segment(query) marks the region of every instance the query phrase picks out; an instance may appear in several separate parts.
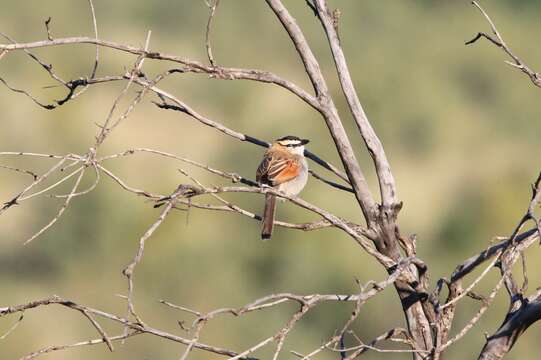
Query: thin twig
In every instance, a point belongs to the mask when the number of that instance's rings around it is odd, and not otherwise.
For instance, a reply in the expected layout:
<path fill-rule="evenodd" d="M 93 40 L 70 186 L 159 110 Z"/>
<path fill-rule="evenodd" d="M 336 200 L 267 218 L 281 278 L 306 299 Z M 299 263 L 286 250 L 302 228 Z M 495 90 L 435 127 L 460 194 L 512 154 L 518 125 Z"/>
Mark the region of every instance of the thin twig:
<path fill-rule="evenodd" d="M 212 66 L 216 66 L 213 56 L 210 38 L 210 34 L 212 22 L 213 19 L 217 8 L 219 4 L 220 0 L 210 0 L 210 3 L 208 4 L 210 11 L 207 23 L 205 37 L 205 41 L 207 53 L 207 55 L 209 62 Z"/>
<path fill-rule="evenodd" d="M 76 192 L 83 177 L 85 173 L 83 169 L 80 173 L 70 193 L 66 198 L 66 199 L 56 215 L 48 224 L 41 228 L 38 232 L 33 235 L 22 244 L 26 245 L 32 241 L 38 237 L 57 222 L 69 205 L 71 200 Z"/>
<path fill-rule="evenodd" d="M 39 176 L 35 173 L 29 170 L 17 168 L 18 167 L 13 167 L 5 165 L 0 165 L 0 169 L 1 168 L 14 171 L 17 172 L 27 174 L 31 176 L 32 176 L 33 180 L 36 180 L 38 177 Z"/>
<path fill-rule="evenodd" d="M 506 43 L 490 17 L 478 3 L 477 1 L 472 1 L 472 3 L 482 14 L 490 25 L 492 31 L 496 38 L 483 32 L 479 32 L 475 37 L 465 43 L 467 46 L 474 43 L 481 38 L 485 38 L 495 45 L 503 50 L 512 60 L 512 62 L 508 61 L 504 61 L 508 64 L 518 69 L 529 77 L 532 83 L 537 87 L 541 87 L 541 78 L 538 73 L 532 70 L 517 56 L 514 53 Z"/>
<path fill-rule="evenodd" d="M 6 338 L 17 328 L 24 318 L 24 312 L 21 312 L 21 314 L 16 322 L 1 336 L 0 335 L 0 340 L 4 340 Z"/>

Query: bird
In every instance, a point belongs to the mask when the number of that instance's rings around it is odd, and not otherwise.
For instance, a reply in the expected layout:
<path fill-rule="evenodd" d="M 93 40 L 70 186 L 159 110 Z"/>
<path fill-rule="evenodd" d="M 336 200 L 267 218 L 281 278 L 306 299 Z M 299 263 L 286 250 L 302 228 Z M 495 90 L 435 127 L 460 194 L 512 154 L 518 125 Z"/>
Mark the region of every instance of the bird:
<path fill-rule="evenodd" d="M 256 180 L 261 187 L 269 186 L 283 193 L 288 196 L 297 196 L 306 185 L 308 178 L 308 165 L 304 153 L 304 146 L 309 143 L 309 139 L 302 139 L 296 136 L 288 135 L 274 141 L 264 154 L 263 158 L 256 172 Z M 262 220 L 261 240 L 270 240 L 273 231 L 276 205 L 276 198 L 275 194 L 265 193 L 265 203 Z"/>

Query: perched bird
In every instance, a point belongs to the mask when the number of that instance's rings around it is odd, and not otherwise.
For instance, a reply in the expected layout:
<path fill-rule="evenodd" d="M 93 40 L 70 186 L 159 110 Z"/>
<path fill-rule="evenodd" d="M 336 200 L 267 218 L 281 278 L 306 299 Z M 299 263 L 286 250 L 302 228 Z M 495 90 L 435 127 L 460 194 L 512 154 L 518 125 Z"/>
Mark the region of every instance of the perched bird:
<path fill-rule="evenodd" d="M 270 186 L 289 196 L 294 196 L 298 195 L 307 183 L 308 175 L 308 165 L 304 155 L 304 146 L 309 140 L 299 138 L 295 136 L 286 136 L 274 141 L 271 146 L 265 153 L 263 159 L 258 168 L 256 174 L 256 180 L 262 186 Z M 276 196 L 272 194 L 267 193 L 265 197 L 265 204 L 262 221 L 262 227 L 261 236 L 262 240 L 269 240 L 272 234 L 274 222 L 276 202 Z"/>

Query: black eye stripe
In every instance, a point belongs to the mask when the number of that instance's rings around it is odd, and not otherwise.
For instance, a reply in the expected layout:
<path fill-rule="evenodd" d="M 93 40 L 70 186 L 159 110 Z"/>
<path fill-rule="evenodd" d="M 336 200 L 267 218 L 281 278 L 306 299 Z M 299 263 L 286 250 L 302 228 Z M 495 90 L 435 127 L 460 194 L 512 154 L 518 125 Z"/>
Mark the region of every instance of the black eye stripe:
<path fill-rule="evenodd" d="M 300 140 L 300 138 L 297 138 L 299 137 L 288 135 L 290 136 L 285 136 L 279 139 L 277 139 L 277 141 L 292 140 Z"/>

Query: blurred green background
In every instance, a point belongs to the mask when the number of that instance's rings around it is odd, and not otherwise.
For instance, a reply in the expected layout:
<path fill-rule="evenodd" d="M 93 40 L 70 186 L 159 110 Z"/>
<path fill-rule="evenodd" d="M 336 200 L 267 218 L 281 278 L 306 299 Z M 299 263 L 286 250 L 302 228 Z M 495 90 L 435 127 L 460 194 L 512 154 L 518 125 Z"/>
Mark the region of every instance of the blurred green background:
<path fill-rule="evenodd" d="M 521 73 L 504 64 L 502 52 L 483 40 L 469 48 L 463 44 L 479 31 L 490 31 L 484 19 L 468 1 L 340 1 L 330 2 L 342 12 L 339 32 L 361 100 L 387 151 L 404 205 L 400 218 L 403 234 L 417 234 L 419 254 L 429 265 L 433 282 L 451 273 L 456 263 L 486 247 L 493 236 L 509 234 L 528 204 L 531 183 L 540 169 L 539 91 Z M 193 320 L 156 302 L 161 298 L 202 311 L 223 307 L 237 307 L 270 293 L 351 293 L 358 290 L 354 280 L 384 279 L 383 269 L 337 229 L 306 233 L 277 228 L 271 242 L 259 241 L 259 223 L 241 216 L 193 210 L 173 213 L 147 243 L 144 257 L 136 272 L 135 304 L 143 319 L 152 326 L 185 335 L 176 322 Z M 55 294 L 107 311 L 125 314 L 125 301 L 114 294 L 126 294 L 126 283 L 120 271 L 134 256 L 139 238 L 160 214 L 151 204 L 125 191 L 105 177 L 94 192 L 75 200 L 58 223 L 30 245 L 21 244 L 54 216 L 62 203 L 57 199 L 39 197 L 7 211 L 0 222 L 0 307 L 16 304 Z M 204 75 L 176 75 L 163 82 L 161 87 L 181 98 L 199 112 L 234 129 L 269 141 L 289 133 L 313 139 L 309 149 L 339 165 L 338 159 L 323 122 L 315 112 L 280 88 L 250 82 L 213 80 Z M 40 109 L 23 96 L 0 87 L 0 151 L 31 151 L 45 153 L 85 153 L 123 84 L 96 85 L 76 100 L 52 112 Z M 252 178 L 264 150 L 222 135 L 179 113 L 156 109 L 150 95 L 106 141 L 100 151 L 103 156 L 137 146 L 167 151 Z M 95 1 L 100 38 L 143 47 L 147 31 L 152 30 L 150 48 L 205 62 L 204 35 L 208 11 L 204 1 Z M 302 66 L 286 34 L 263 1 L 221 1 L 211 34 L 215 59 L 219 65 L 268 69 L 309 89 Z M 47 38 L 43 21 L 49 17 L 54 38 L 93 34 L 87 0 L 40 1 L 3 1 L 0 13 L 0 29 L 21 43 Z M 98 336 L 80 314 L 54 306 L 26 312 L 24 321 L 12 335 L 0 342 L 0 359 L 16 359 L 43 346 L 73 342 Z M 541 7 L 537 1 L 484 1 L 484 5 L 510 45 L 533 69 L 541 69 L 539 41 Z M 240 318 L 222 317 L 210 323 L 199 340 L 240 351 L 280 328 L 296 308 L 285 306 Z M 146 155 L 131 156 L 105 165 L 132 186 L 166 194 L 186 179 L 176 170 L 182 166 L 208 185 L 223 181 L 183 164 Z M 372 168 L 340 93 L 328 47 L 318 22 L 302 0 L 285 2 L 300 23 L 322 65 L 362 165 L 376 191 Z M 43 359 L 177 359 L 185 347 L 145 335 L 130 339 L 110 354 L 103 344 L 45 355 Z M 288 350 L 307 353 L 319 346 L 348 318 L 351 305 L 326 304 L 309 313 L 288 338 L 281 359 L 295 358 Z M 63 89 L 42 89 L 53 82 L 23 52 L 11 53 L 0 61 L 0 75 L 13 86 L 28 89 L 45 102 L 63 97 Z M 365 342 L 393 327 L 406 325 L 395 292 L 390 288 L 364 306 L 354 329 Z M 79 45 L 34 50 L 66 80 L 89 75 L 93 60 L 94 46 Z M 485 317 L 459 345 L 449 349 L 447 359 L 475 359 L 484 341 L 484 332 L 492 333 L 500 323 L 508 301 L 503 291 Z M 311 179 L 302 197 L 341 216 L 361 221 L 354 198 Z M 101 48 L 99 75 L 119 74 L 132 65 L 136 57 Z M 508 359 L 526 359 L 541 351 L 539 324 L 533 326 L 520 340 Z M 29 183 L 30 177 L 0 169 L 0 200 L 4 202 Z M 49 160 L 1 156 L 0 164 L 42 171 L 53 164 Z M 287 203 L 279 207 L 278 217 L 294 221 L 309 221 L 317 218 Z M 476 311 L 479 305 L 468 299 L 460 305 L 454 332 L 461 328 Z M 261 196 L 231 195 L 225 197 L 257 213 L 262 207 Z M 532 289 L 541 284 L 536 265 L 541 258 L 535 248 L 527 254 Z M 151 75 L 175 65 L 146 61 L 143 71 Z M 369 359 L 410 359 L 410 355 L 369 353 Z M 13 316 L 0 320 L 0 334 L 7 330 L 17 318 Z M 497 280 L 495 271 L 478 290 L 486 292 Z M 122 332 L 118 326 L 102 322 L 111 335 Z M 194 352 L 193 359 L 219 358 L 208 353 Z M 320 359 L 337 359 L 338 354 L 325 353 Z M 89 186 L 94 179 L 90 171 L 83 181 Z M 268 359 L 271 347 L 257 354 Z"/>

